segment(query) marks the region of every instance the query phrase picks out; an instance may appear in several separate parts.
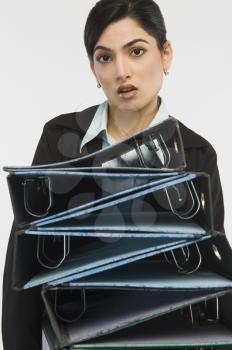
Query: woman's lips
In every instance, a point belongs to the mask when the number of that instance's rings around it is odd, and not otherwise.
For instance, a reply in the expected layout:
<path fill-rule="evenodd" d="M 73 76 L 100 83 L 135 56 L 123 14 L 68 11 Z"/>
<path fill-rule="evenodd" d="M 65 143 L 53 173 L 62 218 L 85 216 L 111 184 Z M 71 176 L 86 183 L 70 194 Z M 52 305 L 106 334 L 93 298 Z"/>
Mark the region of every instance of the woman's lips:
<path fill-rule="evenodd" d="M 128 92 L 121 92 L 120 91 L 119 96 L 124 99 L 129 99 L 136 96 L 138 93 L 138 89 L 133 90 Z"/>

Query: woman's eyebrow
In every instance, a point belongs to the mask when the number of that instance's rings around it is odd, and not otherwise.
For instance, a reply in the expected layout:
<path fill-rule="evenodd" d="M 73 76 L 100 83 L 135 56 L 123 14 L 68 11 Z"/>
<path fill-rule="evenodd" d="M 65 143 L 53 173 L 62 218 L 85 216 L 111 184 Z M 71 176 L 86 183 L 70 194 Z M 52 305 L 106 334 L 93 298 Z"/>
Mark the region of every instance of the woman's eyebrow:
<path fill-rule="evenodd" d="M 126 48 L 129 47 L 138 42 L 143 42 L 149 44 L 148 41 L 147 41 L 143 39 L 135 39 L 131 41 L 125 44 L 124 44 L 122 48 Z M 96 50 L 101 49 L 107 51 L 112 52 L 113 50 L 104 46 L 100 45 L 99 45 L 94 48 L 94 52 L 93 52 L 94 54 Z"/>

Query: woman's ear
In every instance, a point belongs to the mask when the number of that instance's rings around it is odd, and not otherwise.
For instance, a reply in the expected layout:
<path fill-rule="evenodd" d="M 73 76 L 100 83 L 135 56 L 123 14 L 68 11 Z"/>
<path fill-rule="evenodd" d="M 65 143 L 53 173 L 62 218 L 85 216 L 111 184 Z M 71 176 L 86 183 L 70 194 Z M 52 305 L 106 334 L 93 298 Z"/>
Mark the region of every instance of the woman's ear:
<path fill-rule="evenodd" d="M 163 60 L 164 71 L 166 71 L 168 72 L 171 66 L 171 65 L 173 58 L 173 51 L 172 47 L 171 42 L 167 40 L 165 43 L 164 43 L 162 52 Z"/>
<path fill-rule="evenodd" d="M 90 62 L 90 67 L 95 77 L 97 78 L 96 75 L 94 68 L 94 64 L 93 60 L 88 61 Z"/>
<path fill-rule="evenodd" d="M 97 87 L 100 88 L 101 88 L 101 84 L 99 82 L 94 68 L 94 64 L 92 60 L 90 60 L 90 67 L 97 81 Z"/>

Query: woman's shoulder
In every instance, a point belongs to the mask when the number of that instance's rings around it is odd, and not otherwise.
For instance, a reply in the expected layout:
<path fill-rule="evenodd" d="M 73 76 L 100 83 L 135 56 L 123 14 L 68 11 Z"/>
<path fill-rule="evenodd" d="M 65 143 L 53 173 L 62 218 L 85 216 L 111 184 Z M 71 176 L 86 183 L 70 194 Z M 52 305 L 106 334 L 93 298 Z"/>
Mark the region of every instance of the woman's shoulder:
<path fill-rule="evenodd" d="M 49 120 L 44 126 L 43 131 L 34 156 L 33 164 L 47 164 L 51 163 L 64 161 L 69 159 L 76 158 L 80 156 L 80 145 L 83 135 L 86 131 L 95 113 L 97 106 L 91 106 L 79 112 L 74 112 L 62 114 L 56 117 Z"/>
<path fill-rule="evenodd" d="M 190 148 L 202 148 L 210 150 L 212 153 L 216 153 L 213 147 L 210 142 L 196 132 L 191 129 L 184 124 L 182 122 L 178 121 L 179 126 L 181 135 L 182 136 L 183 144 L 185 149 Z"/>
<path fill-rule="evenodd" d="M 50 119 L 45 125 L 43 128 L 52 130 L 59 129 L 79 130 L 84 132 L 90 123 L 98 107 L 98 105 L 93 105 L 81 111 L 77 112 L 72 112 L 59 115 L 54 118 Z"/>
<path fill-rule="evenodd" d="M 205 172 L 209 174 L 213 173 L 217 164 L 217 154 L 214 148 L 208 140 L 207 140 L 196 132 L 189 128 L 181 122 L 179 122 L 179 126 L 182 137 L 186 160 L 187 167 L 186 170 L 189 171 L 196 171 Z"/>

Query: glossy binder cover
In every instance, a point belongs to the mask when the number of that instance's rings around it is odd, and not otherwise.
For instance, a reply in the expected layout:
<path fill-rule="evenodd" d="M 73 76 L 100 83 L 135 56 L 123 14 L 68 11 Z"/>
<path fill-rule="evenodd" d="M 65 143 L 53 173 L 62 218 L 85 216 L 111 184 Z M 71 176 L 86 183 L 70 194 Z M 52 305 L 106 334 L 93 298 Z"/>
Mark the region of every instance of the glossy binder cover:
<path fill-rule="evenodd" d="M 224 236 L 217 236 L 198 244 L 202 254 L 202 265 L 200 269 L 192 274 L 183 275 L 177 272 L 175 267 L 168 264 L 166 260 L 141 261 L 110 271 L 113 273 L 106 272 L 71 282 L 64 287 L 51 288 L 47 287 L 43 291 L 43 297 L 50 322 L 44 325 L 46 335 L 55 348 L 69 347 L 71 349 L 80 348 L 108 348 L 157 347 L 161 346 L 173 348 L 178 346 L 182 347 L 232 345 L 232 317 L 231 312 L 232 292 L 232 282 L 231 265 L 228 271 L 225 257 L 231 260 L 231 250 Z M 200 319 L 195 318 L 194 308 L 202 307 L 209 302 L 211 316 L 206 319 Z M 211 310 L 215 298 L 219 298 L 219 318 L 212 320 L 212 313 L 215 317 L 216 311 Z M 76 312 L 77 321 L 64 320 L 65 308 L 72 310 L 72 316 Z M 80 290 L 85 291 L 86 301 L 85 309 L 81 310 L 80 294 L 75 295 Z M 190 304 L 193 311 L 193 320 L 189 311 Z M 55 304 L 54 299 L 57 292 L 59 296 Z M 216 273 L 213 269 L 219 269 L 221 273 Z M 203 251 L 207 245 L 208 251 Z M 70 293 L 66 295 L 61 293 Z"/>
<path fill-rule="evenodd" d="M 125 162 L 121 163 L 126 167 L 131 166 L 137 167 L 158 168 L 166 168 L 183 170 L 186 166 L 185 156 L 183 147 L 183 143 L 178 122 L 175 118 L 171 117 L 166 120 L 150 128 L 148 128 L 114 145 L 80 158 L 68 161 L 57 163 L 27 167 L 4 167 L 4 170 L 9 171 L 13 171 L 35 169 L 79 167 L 90 167 L 107 166 L 107 162 L 124 156 L 130 152 L 134 152 L 136 155 L 136 159 L 131 165 Z"/>
<path fill-rule="evenodd" d="M 164 237 L 152 238 L 123 238 L 114 242 L 109 243 L 98 239 L 79 238 L 75 238 L 71 241 L 69 254 L 57 268 L 47 268 L 43 266 L 38 258 L 38 236 L 15 235 L 15 245 L 13 267 L 13 287 L 17 289 L 25 289 L 48 283 L 55 285 L 67 282 L 74 278 L 79 278 L 97 273 L 123 265 L 164 252 L 196 243 L 205 239 L 209 239 L 212 235 L 207 235 L 197 239 L 188 239 Z M 27 250 L 27 254 L 25 254 L 25 246 Z M 54 256 L 57 258 L 57 251 Z"/>
<path fill-rule="evenodd" d="M 82 348 L 82 345 L 94 345 L 102 348 L 116 346 L 134 346 L 142 342 L 147 343 L 151 342 L 153 336 L 160 337 L 160 332 L 168 336 L 168 330 L 172 332 L 175 327 L 175 322 L 182 322 L 182 339 L 184 330 L 189 328 L 189 320 L 185 323 L 180 311 L 189 306 L 198 303 L 204 302 L 217 297 L 221 297 L 230 291 L 210 291 L 204 290 L 200 291 L 171 291 L 136 291 L 132 290 L 128 291 L 121 290 L 116 293 L 107 293 L 104 290 L 104 299 L 98 303 L 90 300 L 86 310 L 79 321 L 73 323 L 67 322 L 60 322 L 61 326 L 57 326 L 56 320 L 50 318 L 50 323 L 53 324 L 53 329 L 60 347 L 61 348 L 80 343 L 78 347 Z M 168 340 L 164 338 L 163 345 Z M 50 306 L 46 305 L 47 311 Z M 232 333 L 230 339 L 232 342 Z M 181 338 L 178 342 L 181 343 Z"/>
<path fill-rule="evenodd" d="M 43 171 L 31 174 L 26 172 L 12 175 L 8 179 L 15 219 L 18 230 L 28 234 L 86 236 L 90 237 L 102 235 L 116 237 L 141 237 L 161 235 L 174 235 L 183 234 L 183 237 L 193 237 L 213 232 L 212 207 L 209 176 L 203 173 L 176 173 L 157 171 L 146 172 L 133 168 L 108 170 L 108 173 L 101 168 L 93 171 L 89 170 L 83 173 L 80 169 L 72 172 L 65 172 L 58 170 L 53 172 Z M 70 190 L 66 189 L 71 184 L 75 184 Z M 25 181 L 29 182 L 29 187 L 25 187 Z M 35 181 L 32 187 L 31 181 Z"/>
<path fill-rule="evenodd" d="M 165 182 L 159 179 L 133 188 L 117 194 L 113 194 L 111 198 L 103 198 L 97 201 L 51 216 L 33 222 L 31 227 L 25 232 L 36 234 L 36 230 L 42 234 L 52 234 L 90 235 L 101 233 L 109 234 L 113 236 L 121 236 L 124 232 L 130 236 L 141 231 L 141 236 L 146 233 L 152 235 L 182 235 L 188 237 L 192 237 L 209 233 L 213 231 L 212 209 L 209 176 L 201 173 L 185 173 L 185 175 L 174 176 Z M 115 190 L 111 183 L 111 192 Z"/>
<path fill-rule="evenodd" d="M 10 174 L 7 179 L 14 213 L 15 220 L 18 226 L 28 224 L 32 222 L 36 224 L 48 220 L 48 217 L 58 214 L 61 216 L 63 212 L 72 210 L 81 209 L 83 204 L 99 203 L 112 201 L 143 190 L 153 186 L 154 190 L 157 188 L 165 188 L 169 182 L 175 185 L 189 177 L 195 178 L 193 174 L 188 176 L 184 173 L 170 172 L 154 170 L 146 170 L 138 168 L 113 168 L 107 169 L 99 168 L 89 169 L 81 169 L 61 170 L 63 169 L 18 172 Z"/>
<path fill-rule="evenodd" d="M 44 321 L 44 330 L 49 342 L 54 349 L 96 349 L 113 348 L 117 349 L 126 348 L 173 348 L 177 347 L 184 348 L 232 345 L 232 319 L 231 314 L 232 290 L 231 249 L 225 237 L 219 235 L 198 244 L 202 255 L 202 267 L 192 275 L 179 274 L 165 261 L 140 261 L 113 271 L 112 277 L 108 272 L 74 281 L 62 288 L 44 288 L 43 297 L 50 322 Z M 75 296 L 75 291 L 85 290 L 86 302 L 85 310 L 81 309 L 81 304 Z M 73 322 L 64 319 L 65 306 L 77 313 L 77 320 Z M 212 313 L 212 306 L 215 300 L 219 300 L 219 317 L 214 317 L 217 313 L 216 308 Z M 70 298 L 62 298 L 62 292 L 74 293 Z M 54 296 L 60 293 L 59 302 L 54 303 Z M 64 303 L 71 299 L 75 306 Z M 202 316 L 203 309 L 207 318 L 194 318 Z M 226 265 L 230 259 L 230 266 Z"/>

